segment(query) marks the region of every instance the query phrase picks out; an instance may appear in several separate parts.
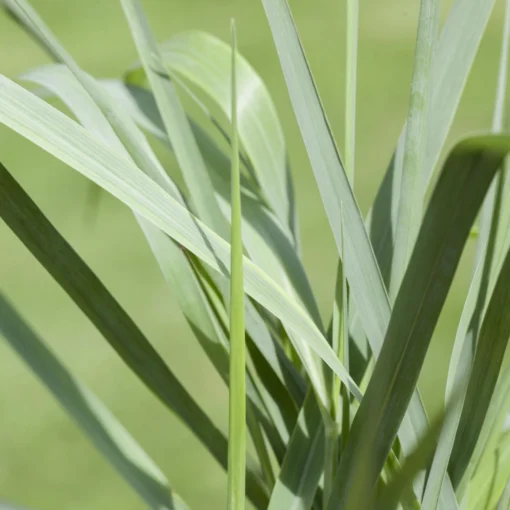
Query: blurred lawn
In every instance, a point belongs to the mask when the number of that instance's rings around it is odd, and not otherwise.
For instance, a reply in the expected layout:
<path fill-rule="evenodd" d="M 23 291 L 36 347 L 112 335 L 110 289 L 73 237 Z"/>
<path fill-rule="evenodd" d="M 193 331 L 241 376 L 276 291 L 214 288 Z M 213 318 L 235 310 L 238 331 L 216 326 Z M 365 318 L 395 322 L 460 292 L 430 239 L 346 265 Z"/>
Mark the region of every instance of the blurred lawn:
<path fill-rule="evenodd" d="M 129 210 L 108 196 L 103 199 L 95 226 L 84 220 L 87 188 L 85 179 L 2 127 L 0 131 L 0 154 L 3 161 L 62 232 L 129 311 L 183 381 L 225 431 L 227 420 L 227 393 L 189 332 L 172 294 L 165 285 Z M 0 225 L 0 287 L 71 369 L 101 397 L 164 470 L 175 489 L 195 508 L 223 508 L 227 478 L 187 430 L 131 375 L 90 324 L 4 225 Z M 0 498 L 43 510 L 121 509 L 132 510 L 143 507 L 135 495 L 94 450 L 41 386 L 4 344 L 0 342 Z M 265 79 L 274 98 L 285 129 L 297 189 L 305 262 L 325 317 L 329 314 L 335 263 L 334 247 L 292 112 L 260 2 L 253 0 L 144 0 L 155 30 L 160 40 L 187 29 L 202 29 L 227 39 L 230 16 L 236 15 L 240 49 Z M 418 0 L 362 0 L 361 9 L 359 69 L 356 189 L 361 207 L 366 212 L 374 196 L 406 115 Z M 32 0 L 35 7 L 82 66 L 99 77 L 117 77 L 137 58 L 118 1 Z M 293 1 L 293 9 L 322 97 L 337 137 L 342 141 L 344 0 Z M 489 127 L 496 80 L 502 6 L 498 3 L 462 102 L 452 136 Z M 433 413 L 441 404 L 449 353 L 471 266 L 472 246 L 469 247 L 438 330 L 420 383 L 428 406 Z M 0 72 L 10 77 L 49 61 L 9 19 L 0 15 Z M 444 1 L 444 12 L 452 2 Z"/>

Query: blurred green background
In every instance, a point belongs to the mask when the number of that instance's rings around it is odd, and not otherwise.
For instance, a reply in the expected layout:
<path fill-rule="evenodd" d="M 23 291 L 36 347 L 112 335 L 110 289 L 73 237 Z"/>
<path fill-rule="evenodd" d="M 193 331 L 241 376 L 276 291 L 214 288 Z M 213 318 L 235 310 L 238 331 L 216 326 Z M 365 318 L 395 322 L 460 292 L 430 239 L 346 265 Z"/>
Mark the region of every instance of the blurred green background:
<path fill-rule="evenodd" d="M 1 126 L 0 131 L 0 157 L 52 221 L 98 274 L 145 332 L 191 392 L 225 431 L 227 422 L 227 391 L 196 344 L 128 209 L 104 194 L 95 223 L 86 220 L 88 184 L 84 178 Z M 3 224 L 0 228 L 0 287 L 71 370 L 90 386 L 120 419 L 164 471 L 174 487 L 193 508 L 223 508 L 227 477 L 188 431 L 128 371 L 87 320 Z M 0 342 L 0 498 L 41 510 L 64 509 L 143 509 L 142 503 L 89 444 L 76 427 L 5 344 Z M 296 185 L 306 265 L 324 317 L 329 317 L 336 260 L 334 246 L 292 111 L 262 8 L 258 0 L 143 0 L 157 36 L 162 40 L 182 30 L 203 29 L 228 41 L 229 19 L 236 16 L 240 49 L 267 83 L 284 126 Z M 419 0 L 362 0 L 360 11 L 356 192 L 362 210 L 366 213 L 378 187 L 406 115 Z M 118 77 L 137 57 L 118 1 L 33 0 L 34 6 L 83 68 L 99 77 Z M 294 0 L 291 5 L 325 106 L 341 148 L 342 138 L 345 0 Z M 498 2 L 469 81 L 450 137 L 490 127 L 500 45 L 502 4 Z M 442 405 L 444 382 L 454 333 L 471 269 L 473 245 L 471 240 L 435 336 L 420 383 L 431 414 Z M 49 60 L 3 12 L 0 16 L 0 72 L 12 78 Z M 452 1 L 443 1 L 444 14 Z M 174 163 L 168 158 L 164 160 L 171 169 Z"/>

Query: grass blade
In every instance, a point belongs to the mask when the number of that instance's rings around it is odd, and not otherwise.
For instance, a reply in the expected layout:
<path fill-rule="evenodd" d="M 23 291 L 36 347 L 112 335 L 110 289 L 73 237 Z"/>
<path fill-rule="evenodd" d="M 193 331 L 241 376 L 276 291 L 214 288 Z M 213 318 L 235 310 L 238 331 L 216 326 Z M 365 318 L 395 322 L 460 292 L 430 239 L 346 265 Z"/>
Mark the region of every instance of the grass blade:
<path fill-rule="evenodd" d="M 262 0 L 271 28 L 293 106 L 316 178 L 340 256 L 341 250 L 341 233 L 340 220 L 342 213 L 345 220 L 345 268 L 355 300 L 364 319 L 364 327 L 368 337 L 377 347 L 376 352 L 379 352 L 389 316 L 389 304 L 357 204 L 343 167 L 302 49 L 294 23 L 286 0 Z"/>
<path fill-rule="evenodd" d="M 203 294 L 202 285 L 189 258 L 189 253 L 185 253 L 179 246 L 150 223 L 139 217 L 137 218 L 167 282 L 176 294 L 182 310 L 197 338 L 224 380 L 228 382 L 228 340 L 221 327 L 216 324 L 216 318 Z M 123 149 L 98 108 L 66 68 L 58 64 L 40 68 L 25 75 L 25 79 L 38 83 L 59 97 L 77 117 L 85 127 L 111 144 L 116 145 Z M 268 334 L 253 336 L 257 347 L 264 355 L 280 381 L 294 381 L 295 385 L 288 384 L 292 394 L 299 404 L 304 397 L 303 380 Z M 212 166 L 219 174 L 228 163 L 228 158 L 213 152 L 213 147 L 207 146 Z M 253 208 L 255 218 L 266 218 L 270 225 L 271 218 L 258 215 L 259 210 L 250 195 L 245 195 L 243 201 L 249 205 L 242 210 Z M 125 99 L 121 99 L 120 105 L 124 111 L 129 112 L 136 107 Z M 146 123 L 151 131 L 158 130 L 148 117 L 140 123 Z M 289 430 L 279 427 L 279 433 L 284 440 L 290 434 Z M 115 99 L 124 98 L 117 87 L 106 90 L 113 90 Z M 281 404 L 277 406 L 271 406 L 274 412 L 280 413 L 281 409 L 287 409 Z M 145 92 L 139 99 L 142 105 L 147 105 Z M 249 246 L 254 246 L 249 231 L 247 238 Z M 224 178 L 222 173 L 214 182 L 219 181 L 223 184 Z M 251 402 L 255 402 L 254 396 L 248 387 Z M 293 418 L 287 418 L 288 423 L 293 423 Z M 252 226 L 247 229 L 245 225 L 244 230 L 254 230 Z M 118 82 L 122 91 L 125 86 Z M 262 333 L 262 329 L 257 327 L 257 332 Z M 280 231 L 275 231 L 277 239 Z M 268 233 L 274 232 L 268 227 Z M 281 421 L 274 419 L 275 424 Z M 218 304 L 223 309 L 223 303 Z"/>
<path fill-rule="evenodd" d="M 164 233 L 139 216 L 138 221 L 159 264 L 165 279 L 175 293 L 185 316 L 192 330 L 222 378 L 228 385 L 228 367 L 229 345 L 223 329 L 204 294 L 199 274 L 194 269 L 188 255 Z M 113 145 L 119 143 L 100 111 L 64 66 L 47 66 L 30 73 L 25 77 L 56 93 L 86 127 Z M 268 408 L 258 395 L 257 384 L 250 380 L 248 387 L 248 394 L 250 401 L 249 414 L 254 413 L 262 423 L 272 445 L 278 450 L 278 445 L 288 437 L 289 432 L 282 421 L 275 419 L 275 410 L 283 407 L 272 405 Z"/>
<path fill-rule="evenodd" d="M 287 0 L 262 0 L 273 36 L 284 74 L 294 110 L 330 223 L 340 256 L 342 252 L 342 236 L 345 238 L 344 267 L 351 292 L 359 314 L 361 322 L 375 357 L 379 354 L 388 325 L 391 311 L 388 297 L 354 194 L 347 178 L 305 57 Z M 427 424 L 427 419 L 417 391 L 413 398 L 409 414 L 403 422 L 399 436 L 404 452 L 410 452 Z M 340 218 L 344 218 L 345 230 L 342 234 Z"/>
<path fill-rule="evenodd" d="M 421 0 L 411 91 L 411 95 L 406 127 L 400 195 L 396 225 L 391 282 L 390 287 L 390 297 L 393 301 L 397 293 L 418 233 L 422 215 L 422 205 L 424 198 L 423 177 L 429 126 L 429 115 L 432 84 L 431 63 L 438 35 L 440 11 L 440 0 Z"/>
<path fill-rule="evenodd" d="M 237 43 L 236 38 L 235 23 L 232 19 L 231 29 L 232 35 L 232 66 L 231 70 L 232 104 L 231 108 L 232 130 L 232 154 L 231 187 L 232 212 L 231 221 L 230 308 L 230 376 L 229 399 L 229 453 L 227 509 L 232 510 L 244 510 L 244 504 L 246 432 L 245 357 L 244 295 L 243 276 L 243 250 L 241 226 L 241 204 L 239 154 L 237 126 L 237 105 L 236 52 Z"/>
<path fill-rule="evenodd" d="M 0 332 L 11 346 L 45 385 L 65 410 L 75 421 L 95 446 L 137 493 L 148 506 L 168 510 L 184 510 L 188 508 L 179 497 L 173 494 L 164 475 L 130 435 L 95 395 L 72 376 L 38 336 L 29 327 L 5 298 L 0 293 Z"/>
<path fill-rule="evenodd" d="M 65 63 L 93 101 L 99 108 L 114 132 L 107 126 L 108 138 L 113 138 L 116 145 L 123 145 L 122 152 L 127 151 L 135 163 L 145 172 L 160 184 L 175 198 L 184 206 L 182 199 L 174 184 L 168 177 L 155 158 L 145 140 L 137 130 L 135 125 L 121 108 L 113 102 L 103 92 L 94 81 L 79 68 L 72 58 L 63 48 L 37 15 L 24 0 L 8 0 L 9 7 L 15 11 L 26 27 L 33 32 L 37 40 L 50 50 L 53 57 L 57 60 Z M 259 320 L 252 304 L 247 302 L 247 323 L 248 329 L 259 342 L 265 342 L 264 346 L 271 344 L 272 340 L 262 320 Z M 161 260 L 166 261 L 164 257 L 159 256 L 161 266 Z M 260 333 L 266 333 L 264 338 L 260 337 Z M 160 241 L 165 241 L 164 236 L 160 236 Z M 153 230 L 152 235 L 159 235 Z M 277 363 L 272 366 L 278 366 L 282 363 Z M 153 240 L 152 245 L 158 245 Z"/>
<path fill-rule="evenodd" d="M 200 218 L 225 240 L 228 236 L 228 223 L 220 210 L 214 194 L 213 187 L 190 128 L 186 115 L 179 102 L 176 92 L 166 71 L 158 47 L 149 27 L 148 22 L 137 0 L 123 0 L 122 3 L 129 22 L 147 75 L 155 96 L 166 129 L 180 165 L 185 180 L 195 200 L 194 204 Z M 307 345 L 302 343 L 299 337 L 292 338 L 297 344 L 297 350 L 319 395 L 325 400 L 325 389 L 321 371 L 318 369 L 316 356 L 312 353 Z M 248 306 L 247 315 L 251 315 L 256 311 Z M 247 325 L 249 331 L 251 322 L 248 318 Z M 293 336 L 291 331 L 288 336 Z"/>
<path fill-rule="evenodd" d="M 121 156 L 67 117 L 4 77 L 0 76 L 0 121 L 40 146 L 101 186 L 160 228 L 211 267 L 224 275 L 228 276 L 229 245 L 193 216 L 159 186 L 146 176 L 127 159 Z M 336 356 L 320 331 L 300 305 L 290 297 L 259 268 L 244 257 L 245 292 L 278 318 L 329 365 L 356 398 L 361 399 L 361 393 Z"/>
<path fill-rule="evenodd" d="M 492 179 L 510 147 L 510 137 L 486 137 L 469 138 L 457 145 L 448 158 L 432 196 L 410 263 L 397 298 L 385 341 L 366 392 L 353 423 L 346 448 L 338 470 L 336 490 L 332 496 L 328 508 L 332 509 L 344 503 L 347 497 L 352 498 L 363 507 L 363 503 L 373 490 L 387 456 L 390 451 L 412 395 L 436 324 L 473 221 Z M 348 493 L 357 471 L 366 469 L 368 473 L 367 486 L 359 488 L 359 492 L 354 495 Z"/>
<path fill-rule="evenodd" d="M 4 167 L 0 165 L 0 216 L 18 237 L 86 315 L 125 362 L 165 405 L 180 417 L 222 466 L 227 467 L 227 440 L 188 393 L 135 324 L 93 272 L 51 224 L 36 205 L 12 177 Z M 248 489 L 251 498 L 258 504 L 263 504 L 266 492 L 256 474 L 250 471 Z"/>

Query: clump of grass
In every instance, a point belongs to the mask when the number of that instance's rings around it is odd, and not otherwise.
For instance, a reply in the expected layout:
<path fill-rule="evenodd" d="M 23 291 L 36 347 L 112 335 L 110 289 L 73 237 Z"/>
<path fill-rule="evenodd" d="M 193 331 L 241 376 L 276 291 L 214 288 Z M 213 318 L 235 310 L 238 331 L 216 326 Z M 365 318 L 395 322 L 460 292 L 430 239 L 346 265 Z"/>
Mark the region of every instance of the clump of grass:
<path fill-rule="evenodd" d="M 510 253 L 508 183 L 505 162 L 510 146 L 510 135 L 503 133 L 510 24 L 510 0 L 507 4 L 493 132 L 460 140 L 438 166 L 447 135 L 495 0 L 456 0 L 438 38 L 439 1 L 421 0 L 408 119 L 368 219 L 362 219 L 354 192 L 358 1 L 347 1 L 346 137 L 344 166 L 313 79 L 287 0 L 262 0 L 294 110 L 338 250 L 338 266 L 329 327 L 323 323 L 301 257 L 298 224 L 282 128 L 266 87 L 237 49 L 234 27 L 231 47 L 200 31 L 177 35 L 159 46 L 138 0 L 121 0 L 141 60 L 119 80 L 97 80 L 84 72 L 25 0 L 5 0 L 5 7 L 51 56 L 56 63 L 27 73 L 21 79 L 37 84 L 64 102 L 77 120 L 71 119 L 7 77 L 0 75 L 0 121 L 82 174 L 130 207 L 197 340 L 230 390 L 228 436 L 212 422 L 125 311 L 4 167 L 0 167 L 0 216 L 93 323 L 132 371 L 183 421 L 228 474 L 227 508 L 242 509 L 247 497 L 255 508 L 283 509 L 458 508 L 506 508 L 509 499 L 510 451 L 507 420 L 510 373 L 502 364 L 510 333 Z M 0 296 L 0 331 L 150 509 L 189 508 L 158 468 L 100 402 L 66 370 L 6 299 Z M 458 327 L 445 396 L 444 413 L 429 422 L 416 384 L 464 247 L 471 237 L 478 243 L 476 266 Z M 180 190 L 152 151 L 146 136 L 160 138 L 175 155 L 188 190 Z M 208 120 L 199 125 L 184 110 L 178 93 L 189 95 Z M 215 101 L 226 115 L 220 120 L 210 112 L 200 95 Z M 427 202 L 425 191 L 437 166 L 437 180 Z M 252 441 L 256 458 L 246 455 L 246 430 Z M 479 228 L 473 226 L 483 204 Z"/>

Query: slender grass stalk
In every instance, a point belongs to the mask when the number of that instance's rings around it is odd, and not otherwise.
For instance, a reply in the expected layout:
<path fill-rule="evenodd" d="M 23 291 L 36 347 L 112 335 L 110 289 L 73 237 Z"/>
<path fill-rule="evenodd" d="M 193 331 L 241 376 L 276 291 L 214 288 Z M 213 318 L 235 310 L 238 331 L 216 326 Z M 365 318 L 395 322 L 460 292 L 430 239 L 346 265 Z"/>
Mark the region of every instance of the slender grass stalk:
<path fill-rule="evenodd" d="M 356 100 L 357 78 L 358 27 L 359 8 L 358 4 L 358 0 L 347 0 L 346 42 L 346 50 L 345 115 L 345 170 L 352 187 L 354 187 L 355 147 L 356 119 Z"/>
<path fill-rule="evenodd" d="M 227 509 L 232 510 L 240 510 L 244 509 L 246 450 L 246 395 L 245 367 L 246 363 L 245 344 L 243 271 L 243 255 L 241 225 L 241 203 L 239 158 L 237 124 L 236 39 L 235 23 L 233 19 L 231 23 L 232 45 L 232 110 L 231 114 L 232 132 L 231 199 L 232 204 L 231 225 L 231 269 L 230 292 L 230 375 L 229 410 L 228 488 Z"/>
<path fill-rule="evenodd" d="M 418 233 L 422 215 L 424 191 L 424 179 L 423 175 L 427 144 L 429 120 L 429 105 L 431 97 L 431 85 L 432 81 L 431 70 L 432 58 L 438 37 L 439 28 L 440 0 L 421 0 L 411 91 L 410 103 L 407 121 L 406 136 L 404 151 L 402 182 L 402 191 L 399 205 L 396 232 L 395 245 L 392 267 L 392 276 L 390 284 L 390 298 L 393 302 L 396 296 Z"/>

